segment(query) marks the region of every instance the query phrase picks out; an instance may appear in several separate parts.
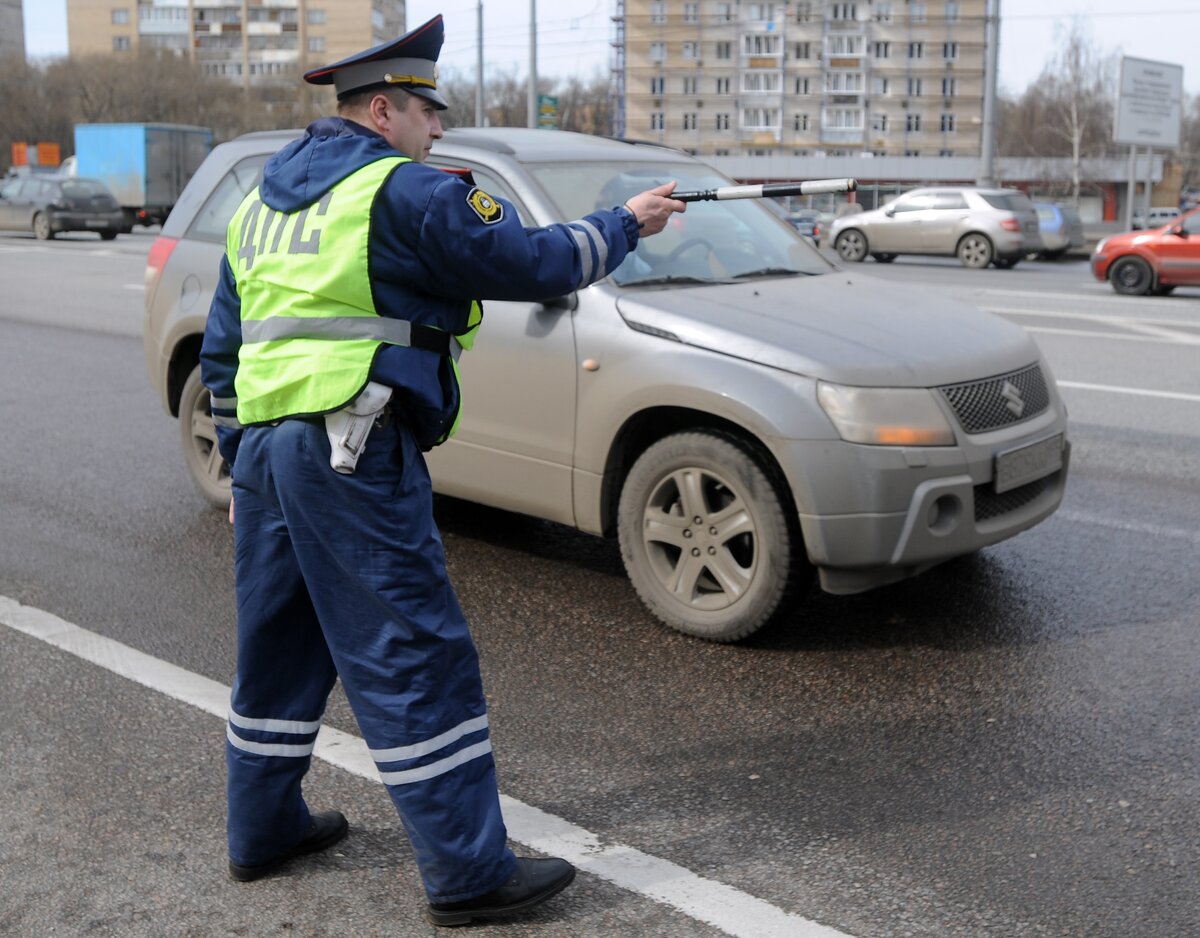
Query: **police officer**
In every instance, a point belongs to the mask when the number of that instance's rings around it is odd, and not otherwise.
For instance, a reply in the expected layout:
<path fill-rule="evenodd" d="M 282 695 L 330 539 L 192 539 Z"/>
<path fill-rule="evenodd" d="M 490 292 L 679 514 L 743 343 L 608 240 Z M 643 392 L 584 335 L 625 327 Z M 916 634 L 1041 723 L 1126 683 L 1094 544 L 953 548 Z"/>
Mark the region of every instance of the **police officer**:
<path fill-rule="evenodd" d="M 460 412 L 457 355 L 472 344 L 482 317 L 480 299 L 534 299 L 567 294 L 609 274 L 642 237 L 661 231 L 673 212 L 685 210 L 669 183 L 570 223 L 525 229 L 513 207 L 472 185 L 470 180 L 422 164 L 442 132 L 436 63 L 444 38 L 440 15 L 398 39 L 304 75 L 308 82 L 336 87 L 339 116 L 320 119 L 268 161 L 260 185 L 246 197 L 232 220 L 200 357 L 222 452 L 232 471 L 238 618 L 237 670 L 226 733 L 229 869 L 234 880 L 255 881 L 297 856 L 325 849 L 347 835 L 347 820 L 338 812 L 311 813 L 301 792 L 327 699 L 338 675 L 413 846 L 435 925 L 453 925 L 516 914 L 549 898 L 571 882 L 575 870 L 563 859 L 516 858 L 507 846 L 476 650 L 446 572 L 423 452 L 448 438 Z"/>

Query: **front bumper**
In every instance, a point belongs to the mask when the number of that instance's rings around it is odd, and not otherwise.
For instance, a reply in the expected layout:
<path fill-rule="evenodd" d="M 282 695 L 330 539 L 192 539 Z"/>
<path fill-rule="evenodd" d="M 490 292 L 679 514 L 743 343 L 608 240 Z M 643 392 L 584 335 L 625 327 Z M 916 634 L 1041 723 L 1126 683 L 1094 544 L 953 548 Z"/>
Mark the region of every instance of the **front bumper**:
<path fill-rule="evenodd" d="M 810 506 L 820 506 L 820 511 L 800 511 L 800 523 L 811 562 L 818 568 L 823 589 L 833 593 L 855 593 L 901 580 L 943 562 L 1010 538 L 1049 517 L 1061 504 L 1069 468 L 1070 449 L 1064 416 L 1054 409 L 1016 428 L 970 437 L 955 447 L 935 448 L 878 447 L 839 443 L 821 449 L 815 466 L 810 453 L 806 479 L 824 479 L 824 484 L 809 485 Z M 1018 487 L 997 494 L 994 477 L 997 453 L 1058 436 L 1062 438 L 1062 468 Z"/>

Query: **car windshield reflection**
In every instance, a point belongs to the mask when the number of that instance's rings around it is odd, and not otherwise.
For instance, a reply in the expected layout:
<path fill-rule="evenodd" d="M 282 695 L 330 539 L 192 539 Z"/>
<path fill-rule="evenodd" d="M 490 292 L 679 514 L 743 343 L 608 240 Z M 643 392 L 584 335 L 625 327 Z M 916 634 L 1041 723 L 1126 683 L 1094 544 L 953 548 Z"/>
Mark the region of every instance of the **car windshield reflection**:
<path fill-rule="evenodd" d="M 693 202 L 683 214 L 674 215 L 664 231 L 643 241 L 611 275 L 616 284 L 628 286 L 729 283 L 752 277 L 811 275 L 830 272 L 833 267 L 787 224 L 754 200 Z M 528 165 L 529 169 L 566 218 L 580 218 L 596 210 L 618 206 L 636 194 L 675 179 L 678 191 L 706 190 L 729 185 L 729 180 L 688 163 L 572 163 Z"/>

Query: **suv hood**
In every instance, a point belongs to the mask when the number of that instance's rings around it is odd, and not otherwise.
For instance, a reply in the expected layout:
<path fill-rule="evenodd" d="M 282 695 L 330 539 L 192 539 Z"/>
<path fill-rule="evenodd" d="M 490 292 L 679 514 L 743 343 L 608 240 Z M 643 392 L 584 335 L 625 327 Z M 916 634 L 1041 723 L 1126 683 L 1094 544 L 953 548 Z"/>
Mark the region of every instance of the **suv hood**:
<path fill-rule="evenodd" d="M 929 293 L 839 271 L 830 274 L 656 290 L 623 289 L 617 300 L 617 310 L 629 326 L 670 333 L 684 343 L 798 374 L 856 386 L 932 387 L 991 376 L 1031 364 L 1040 358 L 1037 347 L 1021 327 L 969 305 Z"/>

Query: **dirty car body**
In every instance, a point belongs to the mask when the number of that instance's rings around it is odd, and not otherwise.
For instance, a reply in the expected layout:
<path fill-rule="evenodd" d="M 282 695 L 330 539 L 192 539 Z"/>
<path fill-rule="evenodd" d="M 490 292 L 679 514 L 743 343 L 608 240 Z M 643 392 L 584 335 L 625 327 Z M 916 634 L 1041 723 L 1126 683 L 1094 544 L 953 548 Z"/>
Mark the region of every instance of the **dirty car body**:
<path fill-rule="evenodd" d="M 1040 350 L 1021 328 L 971 307 L 836 269 L 774 213 L 753 201 L 694 203 L 659 235 L 645 240 L 611 276 L 578 292 L 537 302 L 487 302 L 480 340 L 463 361 L 464 413 L 457 436 L 428 455 L 437 492 L 618 538 L 629 578 L 649 609 L 672 628 L 713 640 L 734 641 L 775 620 L 803 621 L 803 595 L 815 572 L 828 592 L 851 593 L 890 583 L 1011 537 L 1051 515 L 1061 502 L 1070 456 L 1065 412 Z M 218 147 L 178 202 L 147 269 L 147 364 L 168 411 L 181 417 L 184 450 L 197 485 L 215 503 L 228 499 L 228 480 L 214 448 L 206 394 L 197 384 L 195 353 L 222 248 L 214 237 L 268 154 L 290 137 L 260 135 Z M 711 168 L 673 149 L 564 133 L 494 128 L 451 130 L 434 148 L 432 164 L 471 173 L 476 186 L 507 201 L 528 225 L 574 219 L 669 179 L 689 190 L 729 184 Z"/>

